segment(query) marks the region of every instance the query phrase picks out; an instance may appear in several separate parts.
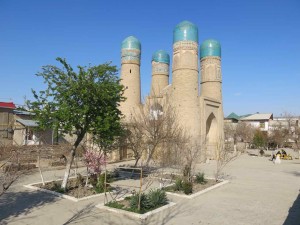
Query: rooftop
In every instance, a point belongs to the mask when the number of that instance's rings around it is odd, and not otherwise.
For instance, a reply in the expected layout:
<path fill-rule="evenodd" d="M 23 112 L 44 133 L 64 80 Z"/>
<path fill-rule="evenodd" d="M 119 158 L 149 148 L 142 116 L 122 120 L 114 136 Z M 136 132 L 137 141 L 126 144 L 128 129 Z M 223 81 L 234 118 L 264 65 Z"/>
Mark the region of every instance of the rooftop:
<path fill-rule="evenodd" d="M 257 113 L 243 118 L 240 120 L 245 121 L 250 121 L 265 120 L 273 119 L 273 114 L 271 113 Z"/>
<path fill-rule="evenodd" d="M 0 102 L 0 108 L 6 108 L 15 109 L 16 107 L 14 103 L 12 102 Z"/>
<path fill-rule="evenodd" d="M 20 123 L 26 127 L 38 127 L 38 122 L 34 120 L 28 120 L 20 119 L 15 120 Z"/>
<path fill-rule="evenodd" d="M 31 112 L 19 110 L 14 110 L 14 112 L 13 110 L 14 114 L 19 115 L 34 115 L 36 114 Z"/>

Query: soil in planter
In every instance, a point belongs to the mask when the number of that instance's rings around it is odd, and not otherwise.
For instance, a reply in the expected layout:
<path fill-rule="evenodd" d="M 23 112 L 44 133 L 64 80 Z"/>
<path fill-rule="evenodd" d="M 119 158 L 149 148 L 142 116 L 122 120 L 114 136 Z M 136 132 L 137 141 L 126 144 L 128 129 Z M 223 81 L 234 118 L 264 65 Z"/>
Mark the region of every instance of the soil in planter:
<path fill-rule="evenodd" d="M 190 194 L 193 194 L 206 189 L 210 187 L 215 185 L 216 184 L 220 182 L 217 181 L 208 179 L 207 181 L 206 179 L 206 182 L 202 184 L 193 182 L 193 186 L 192 191 L 194 191 Z M 180 194 L 185 195 L 183 191 L 182 190 L 178 191 L 176 190 L 175 192 L 174 188 L 175 190 L 175 185 L 171 185 L 173 186 L 169 186 L 162 189 L 166 190 L 164 191 L 176 193 Z"/>
<path fill-rule="evenodd" d="M 80 185 L 78 185 L 78 182 L 76 178 L 71 178 L 68 180 L 66 192 L 61 188 L 62 180 L 58 181 L 54 181 L 45 183 L 44 187 L 43 184 L 39 184 L 33 185 L 40 188 L 49 190 L 61 193 L 77 198 L 81 198 L 91 196 L 97 194 L 99 194 L 99 192 L 96 192 L 93 187 L 87 187 Z M 111 186 L 108 190 L 112 190 Z"/>

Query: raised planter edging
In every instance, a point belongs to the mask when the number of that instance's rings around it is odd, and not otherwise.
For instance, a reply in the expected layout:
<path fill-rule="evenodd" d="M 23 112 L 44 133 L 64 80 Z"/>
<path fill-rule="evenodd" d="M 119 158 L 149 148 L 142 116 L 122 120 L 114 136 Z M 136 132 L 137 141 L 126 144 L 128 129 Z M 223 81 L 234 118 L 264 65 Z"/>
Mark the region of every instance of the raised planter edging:
<path fill-rule="evenodd" d="M 230 180 L 222 180 L 221 182 L 214 185 L 201 191 L 195 193 L 191 195 L 180 194 L 172 192 L 165 192 L 170 195 L 186 198 L 189 199 L 192 199 L 207 192 L 217 188 L 230 182 L 228 181 Z"/>
<path fill-rule="evenodd" d="M 97 208 L 113 212 L 120 214 L 126 215 L 134 218 L 138 218 L 139 219 L 144 220 L 150 216 L 157 213 L 169 208 L 170 208 L 177 204 L 173 202 L 169 202 L 168 204 L 163 206 L 156 209 L 143 214 L 140 214 L 124 210 L 111 207 L 107 206 L 103 203 L 96 205 Z M 120 201 L 124 199 L 125 198 L 121 198 L 117 200 Z"/>

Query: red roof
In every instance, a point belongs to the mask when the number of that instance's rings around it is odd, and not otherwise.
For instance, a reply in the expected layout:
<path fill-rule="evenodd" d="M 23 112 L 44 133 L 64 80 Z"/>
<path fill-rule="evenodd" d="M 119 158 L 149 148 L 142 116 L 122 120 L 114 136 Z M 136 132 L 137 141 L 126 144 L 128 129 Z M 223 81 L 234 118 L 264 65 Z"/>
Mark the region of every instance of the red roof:
<path fill-rule="evenodd" d="M 15 109 L 16 107 L 14 103 L 12 102 L 0 102 L 0 108 L 8 108 Z"/>

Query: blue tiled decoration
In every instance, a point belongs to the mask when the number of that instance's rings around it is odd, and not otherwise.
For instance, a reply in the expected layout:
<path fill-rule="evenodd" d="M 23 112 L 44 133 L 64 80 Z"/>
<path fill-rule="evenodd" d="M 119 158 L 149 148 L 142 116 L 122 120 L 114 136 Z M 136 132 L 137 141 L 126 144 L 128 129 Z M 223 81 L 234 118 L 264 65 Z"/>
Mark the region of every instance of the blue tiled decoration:
<path fill-rule="evenodd" d="M 221 57 L 221 46 L 219 42 L 215 40 L 211 39 L 208 39 L 203 42 L 200 47 L 200 59 L 204 57 L 210 56 L 214 56 Z"/>
<path fill-rule="evenodd" d="M 152 56 L 152 61 L 164 63 L 169 64 L 170 62 L 170 57 L 168 53 L 166 51 L 162 50 L 159 50 L 155 52 Z"/>
<path fill-rule="evenodd" d="M 139 40 L 135 37 L 134 36 L 131 36 L 127 37 L 127 38 L 123 40 L 122 45 L 122 49 L 136 49 L 141 50 L 141 44 Z"/>
<path fill-rule="evenodd" d="M 198 43 L 198 30 L 197 26 L 192 23 L 188 21 L 183 21 L 176 26 L 173 32 L 173 43 L 175 43 L 181 41 L 193 41 Z"/>

